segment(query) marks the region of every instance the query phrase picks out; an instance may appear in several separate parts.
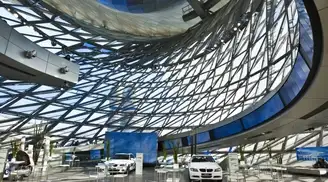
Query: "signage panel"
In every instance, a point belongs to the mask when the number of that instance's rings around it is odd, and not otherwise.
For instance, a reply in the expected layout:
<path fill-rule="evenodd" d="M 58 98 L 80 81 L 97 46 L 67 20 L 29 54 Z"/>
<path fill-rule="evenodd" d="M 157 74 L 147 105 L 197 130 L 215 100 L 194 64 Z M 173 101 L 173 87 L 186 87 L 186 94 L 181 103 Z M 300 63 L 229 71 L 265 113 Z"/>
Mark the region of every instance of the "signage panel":
<path fill-rule="evenodd" d="M 302 161 L 315 161 L 319 158 L 324 158 L 322 159 L 328 160 L 328 147 L 307 147 L 305 148 L 296 148 L 296 152 L 297 160 Z"/>

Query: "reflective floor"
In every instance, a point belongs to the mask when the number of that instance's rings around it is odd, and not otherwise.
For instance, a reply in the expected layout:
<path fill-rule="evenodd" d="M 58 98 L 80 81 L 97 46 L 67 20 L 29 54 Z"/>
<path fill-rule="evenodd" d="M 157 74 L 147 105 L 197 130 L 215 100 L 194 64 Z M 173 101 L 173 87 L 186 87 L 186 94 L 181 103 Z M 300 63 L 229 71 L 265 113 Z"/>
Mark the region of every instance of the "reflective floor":
<path fill-rule="evenodd" d="M 25 178 L 17 181 L 28 181 L 35 182 L 39 181 L 50 182 L 60 181 L 75 182 L 84 182 L 88 181 L 109 182 L 115 181 L 120 182 L 120 181 L 129 182 L 165 182 L 158 180 L 153 168 L 145 168 L 142 175 L 136 175 L 135 172 L 131 172 L 128 177 L 123 180 L 122 178 L 117 178 L 115 179 L 111 178 L 105 179 L 101 176 L 97 177 L 95 169 L 91 168 L 71 168 L 67 170 L 65 169 L 53 169 L 48 172 L 48 176 L 41 179 L 36 177 Z M 277 181 L 300 182 L 328 182 L 328 176 L 316 177 L 318 176 L 304 176 L 287 174 L 279 173 L 274 173 L 267 171 L 261 171 L 261 172 L 233 175 L 235 176 L 229 176 L 228 174 L 224 174 L 223 182 L 230 181 L 238 181 L 243 182 L 247 181 L 251 182 L 266 181 Z M 180 176 L 180 182 L 189 182 L 187 170 L 186 172 Z M 11 181 L 7 179 L 6 181 Z"/>

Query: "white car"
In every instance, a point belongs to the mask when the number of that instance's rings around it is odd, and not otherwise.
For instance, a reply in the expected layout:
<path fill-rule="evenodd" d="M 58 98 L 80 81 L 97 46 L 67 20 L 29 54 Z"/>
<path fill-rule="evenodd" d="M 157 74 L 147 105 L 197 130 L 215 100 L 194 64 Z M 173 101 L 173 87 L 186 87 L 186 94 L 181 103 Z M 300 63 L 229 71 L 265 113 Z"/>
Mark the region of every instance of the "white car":
<path fill-rule="evenodd" d="M 108 161 L 104 162 L 106 163 L 104 164 L 108 166 L 108 171 L 114 173 L 127 173 L 130 171 L 134 170 L 136 166 L 135 162 L 135 158 L 133 154 L 129 153 L 116 153 L 115 156 Z"/>
<path fill-rule="evenodd" d="M 223 177 L 222 170 L 222 169 L 215 161 L 212 156 L 208 155 L 193 155 L 190 160 L 188 167 L 189 167 L 189 171 L 190 181 L 210 180 L 220 181 L 221 182 Z"/>

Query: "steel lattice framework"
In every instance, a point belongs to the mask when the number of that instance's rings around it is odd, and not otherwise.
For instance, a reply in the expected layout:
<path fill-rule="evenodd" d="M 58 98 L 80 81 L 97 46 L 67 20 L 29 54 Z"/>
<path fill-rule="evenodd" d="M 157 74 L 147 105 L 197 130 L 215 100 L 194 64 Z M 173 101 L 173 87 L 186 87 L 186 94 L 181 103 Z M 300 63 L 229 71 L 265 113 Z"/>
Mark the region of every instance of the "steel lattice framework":
<path fill-rule="evenodd" d="M 233 151 L 239 153 L 241 149 L 243 151 L 246 163 L 256 166 L 265 164 L 270 165 L 269 159 L 276 159 L 280 157 L 282 158 L 282 164 L 288 165 L 303 166 L 307 166 L 315 163 L 312 161 L 301 161 L 297 160 L 296 153 L 296 148 L 309 147 L 318 147 L 327 146 L 328 135 L 327 126 L 324 126 L 319 128 L 312 128 L 303 132 L 296 134 L 289 135 L 281 138 L 276 138 L 255 143 L 227 148 L 223 148 L 212 151 L 221 161 L 225 159 L 229 152 Z"/>
<path fill-rule="evenodd" d="M 143 132 L 158 132 L 160 136 L 187 131 L 202 126 L 219 122 L 247 110 L 269 93 L 279 87 L 289 74 L 293 66 L 298 47 L 298 17 L 295 2 L 287 0 L 232 1 L 211 16 L 181 35 L 159 40 L 154 40 L 143 37 L 142 41 L 125 37 L 121 39 L 114 39 L 116 34 L 105 29 L 107 27 L 92 27 L 82 23 L 78 23 L 54 10 L 41 1 L 23 0 L 19 1 L 0 1 L 0 17 L 18 31 L 37 44 L 60 56 L 68 55 L 81 66 L 79 82 L 73 89 L 62 89 L 0 78 L 0 136 L 3 143 L 9 142 L 15 136 L 31 136 L 35 124 L 45 126 L 44 132 L 64 144 L 72 138 L 78 139 L 82 142 L 97 138 L 101 139 L 106 131 Z"/>

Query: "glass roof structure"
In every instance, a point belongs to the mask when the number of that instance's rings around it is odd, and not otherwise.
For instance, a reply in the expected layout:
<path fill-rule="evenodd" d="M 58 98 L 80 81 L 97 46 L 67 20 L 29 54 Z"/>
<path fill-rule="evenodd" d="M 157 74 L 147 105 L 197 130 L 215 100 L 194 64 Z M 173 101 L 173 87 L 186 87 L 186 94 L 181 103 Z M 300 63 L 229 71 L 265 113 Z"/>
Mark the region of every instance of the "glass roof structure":
<path fill-rule="evenodd" d="M 104 1 L 90 0 L 85 1 L 75 0 L 44 0 L 42 5 L 46 7 L 57 14 L 64 14 L 67 21 L 77 23 L 83 27 L 89 27 L 93 30 L 107 35 L 108 39 L 110 34 L 113 39 L 117 39 L 127 41 L 134 39 L 142 40 L 147 42 L 151 39 L 158 39 L 171 37 L 175 35 L 183 33 L 196 24 L 202 19 L 196 18 L 187 22 L 183 21 L 182 17 L 184 13 L 181 9 L 190 4 L 184 0 L 185 1 L 176 1 L 176 3 L 166 3 L 167 7 L 163 10 L 160 10 L 147 13 L 129 13 L 117 10 L 117 8 L 108 6 L 101 4 Z M 125 2 L 120 0 L 111 3 L 115 4 Z M 215 7 L 220 7 L 225 3 L 220 3 Z M 129 4 L 124 4 L 126 9 Z M 133 4 L 129 0 L 130 5 Z M 160 4 L 164 3 L 162 0 Z M 154 3 L 156 1 L 150 1 Z"/>
<path fill-rule="evenodd" d="M 28 138 L 33 135 L 33 125 L 44 125 L 44 132 L 64 145 L 71 139 L 78 139 L 81 143 L 95 139 L 102 139 L 106 131 L 139 132 L 156 132 L 161 136 L 180 133 L 211 124 L 215 124 L 249 110 L 264 98 L 281 87 L 293 68 L 298 51 L 299 36 L 298 27 L 299 20 L 295 1 L 290 1 L 288 5 L 282 0 L 245 1 L 241 0 L 230 1 L 213 14 L 182 33 L 165 38 L 153 39 L 152 35 L 138 37 L 128 32 L 115 38 L 116 32 L 103 26 L 93 26 L 79 21 L 66 14 L 61 13 L 45 2 L 29 0 L 0 0 L 0 17 L 22 34 L 40 46 L 62 57 L 69 55 L 75 63 L 80 64 L 80 75 L 78 84 L 72 89 L 57 88 L 0 78 L 0 136 L 2 143 L 8 143 L 14 137 L 24 136 Z"/>

